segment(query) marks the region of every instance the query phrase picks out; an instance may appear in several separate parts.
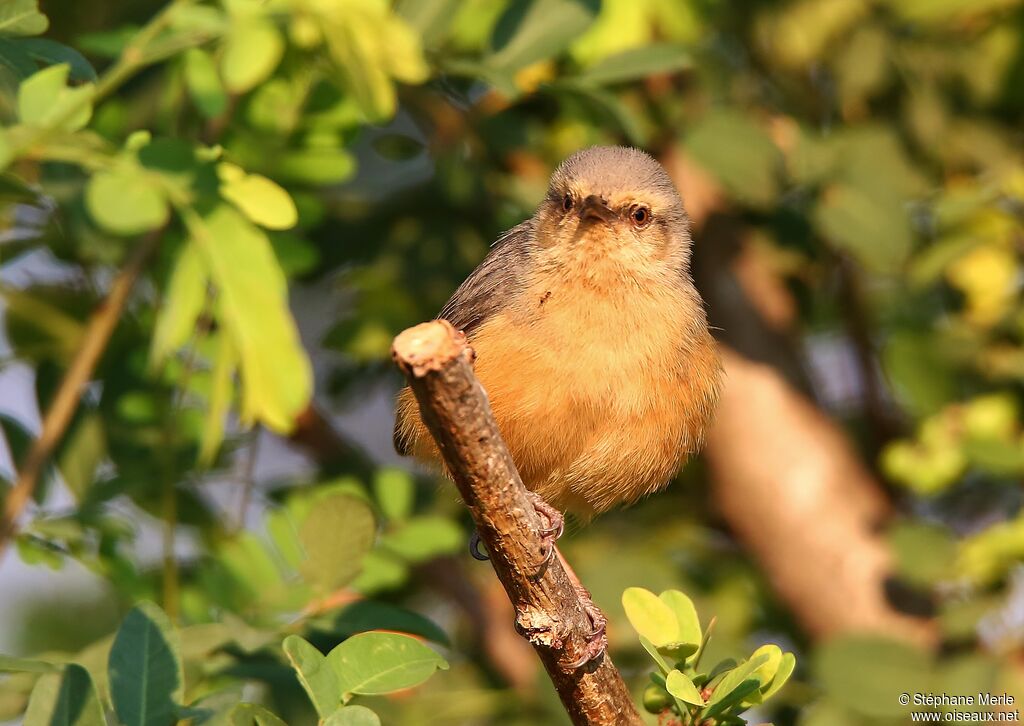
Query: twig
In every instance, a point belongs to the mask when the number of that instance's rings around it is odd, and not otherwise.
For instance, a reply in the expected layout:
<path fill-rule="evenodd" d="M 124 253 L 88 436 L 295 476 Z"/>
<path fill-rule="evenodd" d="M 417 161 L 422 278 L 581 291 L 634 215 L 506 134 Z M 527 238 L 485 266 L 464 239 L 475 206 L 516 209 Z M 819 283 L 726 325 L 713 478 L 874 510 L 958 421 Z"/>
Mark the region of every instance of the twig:
<path fill-rule="evenodd" d="M 121 315 L 130 292 L 141 273 L 148 258 L 158 245 L 161 236 L 159 232 L 146 236 L 134 250 L 126 265 L 117 275 L 105 300 L 92 314 L 81 345 L 67 370 L 42 422 L 42 429 L 21 465 L 16 483 L 5 498 L 3 518 L 0 522 L 0 559 L 17 529 L 17 521 L 34 491 L 42 470 L 62 437 L 78 406 L 83 389 L 90 379 Z"/>
<path fill-rule="evenodd" d="M 607 654 L 579 668 L 565 667 L 583 653 L 593 626 L 571 581 L 557 557 L 537 572 L 545 550 L 539 531 L 542 525 L 498 430 L 484 391 L 472 372 L 472 351 L 461 334 L 445 321 L 434 321 L 406 330 L 394 340 L 392 354 L 418 400 L 423 420 L 433 435 L 490 556 L 490 562 L 516 610 L 516 627 L 536 649 L 572 721 L 576 724 L 637 724 L 642 723 L 626 686 Z"/>

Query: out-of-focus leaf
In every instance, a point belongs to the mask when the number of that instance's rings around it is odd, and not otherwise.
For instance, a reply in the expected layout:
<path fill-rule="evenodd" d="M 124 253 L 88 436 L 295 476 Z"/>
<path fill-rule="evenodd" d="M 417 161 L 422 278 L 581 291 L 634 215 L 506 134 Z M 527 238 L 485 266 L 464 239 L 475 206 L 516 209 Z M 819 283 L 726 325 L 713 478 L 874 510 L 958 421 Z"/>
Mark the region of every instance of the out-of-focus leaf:
<path fill-rule="evenodd" d="M 693 63 L 692 58 L 683 45 L 668 43 L 655 43 L 641 48 L 631 49 L 606 58 L 587 68 L 575 77 L 576 81 L 604 85 L 626 82 L 657 74 L 672 73 L 692 67 Z"/>
<path fill-rule="evenodd" d="M 17 103 L 19 118 L 26 125 L 42 127 L 56 126 L 65 131 L 75 131 L 85 126 L 91 117 L 92 109 L 91 98 L 94 90 L 91 83 L 72 88 L 67 86 L 70 67 L 67 63 L 60 63 L 36 72 L 18 86 Z"/>
<path fill-rule="evenodd" d="M 70 79 L 81 81 L 95 81 L 97 77 L 95 70 L 85 57 L 75 49 L 46 38 L 28 38 L 17 41 L 20 48 L 34 61 L 44 67 L 64 63 L 70 65 Z"/>
<path fill-rule="evenodd" d="M 375 536 L 375 522 L 372 512 L 366 503 L 350 495 L 339 494 L 318 499 L 301 525 L 299 535 L 306 557 L 300 566 L 300 570 L 307 581 L 325 591 L 336 589 L 350 582 L 360 572 L 363 556 L 369 551 Z"/>
<path fill-rule="evenodd" d="M 499 19 L 491 40 L 492 53 L 486 63 L 498 68 L 515 70 L 554 56 L 565 49 L 590 26 L 597 14 L 599 3 L 592 0 L 512 0 Z"/>
<path fill-rule="evenodd" d="M 269 179 L 259 174 L 247 174 L 239 168 L 225 162 L 219 165 L 219 169 L 232 168 L 228 173 L 221 171 L 221 195 L 233 204 L 253 222 L 269 229 L 280 230 L 288 229 L 294 226 L 298 219 L 298 213 L 293 200 L 285 190 Z"/>
<path fill-rule="evenodd" d="M 397 13 L 415 29 L 426 44 L 431 45 L 443 40 L 460 5 L 460 0 L 399 0 L 395 9 Z"/>
<path fill-rule="evenodd" d="M 396 521 L 403 521 L 411 514 L 415 496 L 415 485 L 411 475 L 404 470 L 393 467 L 380 468 L 375 474 L 373 482 L 374 495 L 381 510 L 386 519 Z"/>
<path fill-rule="evenodd" d="M 830 697 L 857 713 L 875 717 L 898 716 L 906 712 L 898 700 L 901 693 L 928 692 L 930 680 L 930 663 L 926 654 L 911 645 L 877 636 L 840 635 L 820 645 L 815 655 L 814 668 Z"/>
<path fill-rule="evenodd" d="M 324 655 L 307 641 L 296 635 L 290 635 L 283 641 L 283 648 L 300 682 L 321 718 L 325 719 L 337 709 L 341 701 L 337 676 Z"/>
<path fill-rule="evenodd" d="M 631 587 L 624 591 L 622 597 L 622 605 L 631 624 L 638 633 L 657 647 L 678 642 L 680 633 L 679 621 L 675 612 L 671 606 L 652 592 L 643 588 Z"/>
<path fill-rule="evenodd" d="M 27 36 L 38 35 L 46 31 L 49 24 L 46 16 L 39 12 L 37 0 L 5 0 L 0 6 L 0 34 L 15 36 Z"/>
<path fill-rule="evenodd" d="M 86 669 L 80 665 L 72 663 L 65 667 L 62 674 L 50 673 L 43 675 L 37 682 L 33 689 L 26 713 L 24 723 L 28 726 L 42 725 L 53 726 L 106 726 L 106 721 L 101 703 L 91 677 Z"/>
<path fill-rule="evenodd" d="M 356 170 L 355 158 L 344 148 L 308 148 L 288 151 L 280 160 L 277 167 L 278 178 L 289 181 L 317 185 L 337 184 L 349 179 Z"/>
<path fill-rule="evenodd" d="M 409 579 L 409 566 L 405 561 L 390 553 L 375 548 L 363 558 L 361 574 L 351 583 L 352 589 L 369 596 L 381 592 L 395 589 L 399 587 Z"/>
<path fill-rule="evenodd" d="M 168 281 L 166 293 L 158 315 L 152 338 L 150 358 L 153 363 L 161 362 L 174 351 L 183 346 L 195 332 L 195 325 L 206 301 L 209 278 L 201 253 L 195 243 L 187 243 L 181 248 Z"/>
<path fill-rule="evenodd" d="M 378 715 L 370 709 L 359 705 L 351 705 L 342 707 L 333 713 L 323 722 L 323 726 L 381 726 L 381 721 Z"/>
<path fill-rule="evenodd" d="M 827 191 L 815 213 L 815 221 L 822 234 L 839 248 L 849 252 L 873 273 L 894 273 L 900 270 L 911 250 L 913 238 L 908 211 L 901 200 L 861 187 L 839 184 Z"/>
<path fill-rule="evenodd" d="M 244 93 L 268 78 L 278 65 L 284 51 L 284 41 L 280 32 L 274 24 L 264 17 L 249 17 L 232 25 L 224 46 L 220 62 L 220 68 L 225 87 L 232 93 Z"/>
<path fill-rule="evenodd" d="M 231 726 L 288 726 L 283 720 L 261 705 L 249 703 L 238 703 L 231 712 Z"/>
<path fill-rule="evenodd" d="M 460 550 L 463 545 L 463 533 L 461 527 L 451 520 L 440 516 L 421 516 L 409 520 L 396 529 L 384 535 L 381 539 L 380 546 L 413 563 L 422 562 L 444 554 L 450 554 Z"/>
<path fill-rule="evenodd" d="M 89 413 L 80 417 L 62 444 L 58 459 L 58 467 L 65 483 L 78 502 L 82 502 L 94 480 L 97 467 L 107 453 L 102 417 L 95 413 Z"/>
<path fill-rule="evenodd" d="M 793 68 L 809 64 L 822 56 L 829 43 L 835 40 L 869 10 L 870 4 L 864 0 L 799 0 L 780 7 L 765 7 L 759 16 L 756 27 L 758 40 L 764 54 L 773 63 L 786 67 Z"/>
<path fill-rule="evenodd" d="M 438 654 L 412 637 L 393 633 L 371 632 L 353 636 L 335 647 L 327 657 L 337 676 L 342 698 L 346 702 L 354 695 L 378 695 L 413 687 L 425 681 L 438 669 L 448 670 L 448 662 Z"/>
<path fill-rule="evenodd" d="M 183 57 L 186 84 L 197 108 L 206 118 L 214 118 L 221 115 L 227 109 L 227 96 L 212 57 L 205 50 L 198 48 L 190 48 Z"/>
<path fill-rule="evenodd" d="M 203 258 L 218 291 L 220 319 L 238 352 L 243 383 L 241 414 L 244 424 L 259 420 L 277 432 L 289 432 L 293 427 L 297 416 L 306 407 L 312 391 L 311 367 L 300 344 L 295 324 L 288 309 L 286 281 L 265 234 L 228 204 L 218 204 L 202 216 L 188 219 L 189 231 Z"/>
<path fill-rule="evenodd" d="M 751 656 L 751 660 L 765 658 L 764 662 L 754 670 L 751 675 L 760 685 L 760 690 L 756 691 L 749 696 L 745 702 L 754 704 L 762 702 L 763 692 L 774 680 L 782 664 L 784 655 L 782 649 L 776 644 L 765 644 L 756 649 Z"/>
<path fill-rule="evenodd" d="M 177 712 L 184 695 L 184 678 L 179 652 L 178 637 L 166 615 L 154 603 L 142 602 L 129 611 L 117 633 L 109 656 L 109 672 L 111 697 L 117 717 L 124 726 L 164 726 L 177 720 Z"/>
<path fill-rule="evenodd" d="M 687 136 L 686 143 L 687 151 L 699 164 L 710 172 L 730 191 L 742 200 L 758 206 L 768 206 L 774 201 L 778 193 L 777 173 L 781 165 L 781 154 L 762 128 L 736 111 L 722 109 L 706 115 Z"/>
<path fill-rule="evenodd" d="M 344 607 L 335 617 L 331 624 L 331 631 L 335 636 L 346 637 L 359 633 L 375 630 L 384 630 L 400 632 L 422 637 L 442 645 L 449 645 L 448 637 L 442 629 L 430 620 L 417 613 L 389 603 L 366 600 L 360 600 Z"/>
<path fill-rule="evenodd" d="M 926 586 L 936 584 L 949 576 L 956 551 L 955 543 L 947 532 L 940 528 L 923 523 L 908 521 L 893 526 L 888 533 L 888 539 L 895 557 L 898 574 L 909 582 Z"/>
<path fill-rule="evenodd" d="M 939 341 L 926 334 L 907 331 L 891 335 L 882 348 L 882 362 L 885 373 L 902 403 L 910 407 L 920 415 L 933 413 L 955 396 L 957 388 L 955 376 L 950 369 L 950 357 Z"/>
<path fill-rule="evenodd" d="M 351 92 L 367 119 L 377 121 L 389 118 L 395 113 L 396 97 L 393 80 L 415 83 L 423 82 L 429 76 L 429 69 L 424 59 L 419 38 L 405 20 L 384 5 L 359 4 L 346 6 L 343 12 L 334 12 L 324 17 L 325 37 L 330 55 L 343 77 L 347 89 Z"/>
<path fill-rule="evenodd" d="M 99 225 L 108 231 L 125 236 L 135 235 L 161 227 L 169 220 L 170 207 L 163 190 L 139 167 L 126 165 L 110 171 L 101 171 L 91 177 L 86 187 L 85 200 L 90 214 Z"/>
<path fill-rule="evenodd" d="M 665 686 L 669 693 L 679 699 L 687 703 L 699 706 L 704 706 L 705 702 L 700 693 L 691 680 L 687 675 L 678 670 L 673 670 L 667 675 Z"/>
<path fill-rule="evenodd" d="M 221 334 L 218 338 L 218 348 L 211 379 L 211 390 L 207 405 L 207 411 L 200 443 L 199 461 L 201 466 L 208 466 L 213 462 L 224 436 L 225 421 L 231 402 L 233 376 L 237 366 L 237 355 L 229 336 Z"/>
<path fill-rule="evenodd" d="M 5 673 L 27 672 L 30 673 L 54 673 L 61 671 L 61 666 L 43 661 L 39 660 L 13 657 L 4 655 L 0 655 L 0 672 Z"/>

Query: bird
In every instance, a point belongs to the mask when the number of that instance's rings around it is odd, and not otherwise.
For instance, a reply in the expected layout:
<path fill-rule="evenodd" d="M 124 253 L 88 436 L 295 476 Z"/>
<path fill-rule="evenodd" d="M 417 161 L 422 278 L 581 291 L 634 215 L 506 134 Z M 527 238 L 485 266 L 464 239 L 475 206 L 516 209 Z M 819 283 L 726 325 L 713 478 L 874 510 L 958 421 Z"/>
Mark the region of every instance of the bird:
<path fill-rule="evenodd" d="M 475 372 L 487 394 L 498 426 L 525 486 L 558 510 L 568 510 L 584 521 L 617 505 L 631 503 L 666 486 L 688 457 L 698 451 L 710 424 L 722 386 L 722 366 L 690 268 L 692 239 L 681 197 L 663 167 L 647 153 L 630 147 L 587 147 L 567 158 L 552 174 L 547 193 L 532 217 L 501 235 L 481 263 L 458 288 L 437 315 L 463 332 L 476 355 Z M 429 462 L 440 462 L 438 450 L 420 418 L 415 398 L 407 386 L 398 395 L 394 439 L 396 451 Z"/>
<path fill-rule="evenodd" d="M 475 354 L 475 374 L 486 392 L 499 429 L 522 480 L 548 524 L 545 535 L 560 536 L 565 510 L 582 523 L 619 505 L 632 503 L 665 487 L 689 457 L 699 450 L 712 419 L 722 386 L 722 366 L 702 300 L 692 280 L 690 223 L 680 195 L 663 166 L 642 150 L 614 145 L 585 148 L 566 158 L 552 173 L 546 195 L 530 218 L 501 235 L 479 265 L 456 290 L 437 316 L 464 333 Z M 421 419 L 415 397 L 407 386 L 398 393 L 394 437 L 397 452 L 439 464 L 439 451 Z"/>

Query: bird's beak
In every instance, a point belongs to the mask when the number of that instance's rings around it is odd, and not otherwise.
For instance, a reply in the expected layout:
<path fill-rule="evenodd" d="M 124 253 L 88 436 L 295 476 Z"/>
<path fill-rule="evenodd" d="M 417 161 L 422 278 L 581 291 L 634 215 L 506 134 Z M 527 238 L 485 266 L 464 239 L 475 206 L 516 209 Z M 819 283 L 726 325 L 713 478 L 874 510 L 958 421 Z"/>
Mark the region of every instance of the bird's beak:
<path fill-rule="evenodd" d="M 598 220 L 610 223 L 616 220 L 617 216 L 605 203 L 602 199 L 594 195 L 589 195 L 583 202 L 579 212 L 580 221 L 593 220 Z"/>

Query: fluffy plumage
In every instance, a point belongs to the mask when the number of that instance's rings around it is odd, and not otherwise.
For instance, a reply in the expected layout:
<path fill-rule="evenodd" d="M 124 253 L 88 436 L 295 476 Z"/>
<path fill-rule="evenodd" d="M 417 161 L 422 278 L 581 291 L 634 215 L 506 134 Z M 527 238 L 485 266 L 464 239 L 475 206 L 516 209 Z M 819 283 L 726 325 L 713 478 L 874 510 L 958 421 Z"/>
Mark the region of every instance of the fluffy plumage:
<path fill-rule="evenodd" d="M 553 174 L 547 195 L 533 217 L 504 234 L 438 315 L 464 331 L 477 354 L 476 373 L 487 392 L 500 429 L 526 486 L 555 506 L 585 518 L 663 488 L 690 454 L 699 449 L 719 395 L 722 368 L 689 269 L 691 244 L 688 220 L 676 189 L 662 167 L 644 152 L 620 147 L 597 147 L 581 151 L 564 161 Z M 437 447 L 421 422 L 415 398 L 407 388 L 399 394 L 395 431 L 396 449 L 429 461 L 438 461 Z"/>

